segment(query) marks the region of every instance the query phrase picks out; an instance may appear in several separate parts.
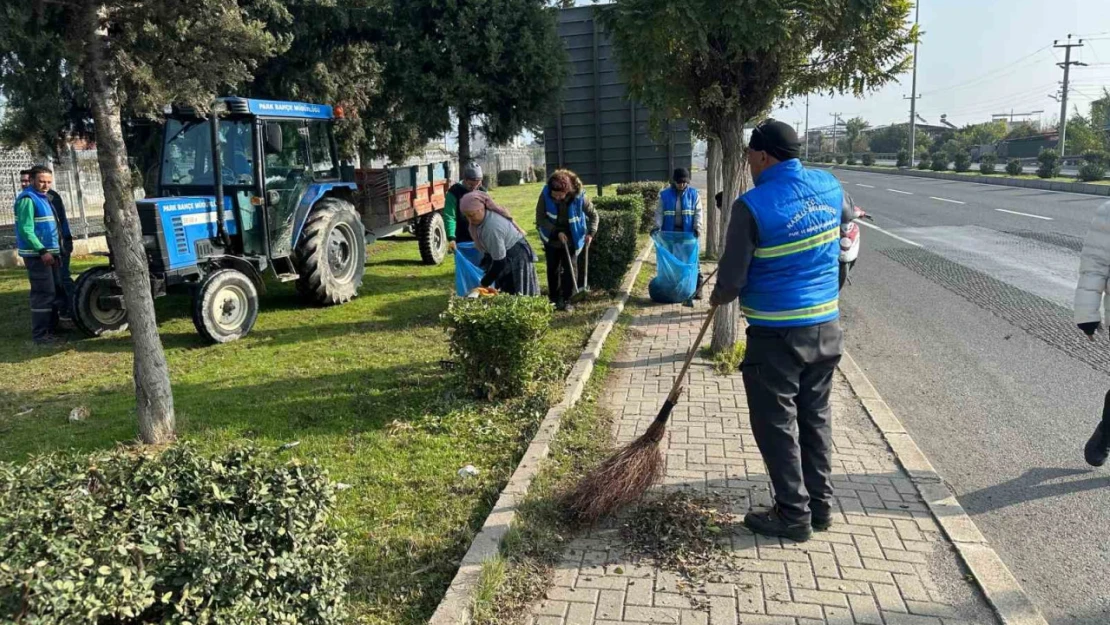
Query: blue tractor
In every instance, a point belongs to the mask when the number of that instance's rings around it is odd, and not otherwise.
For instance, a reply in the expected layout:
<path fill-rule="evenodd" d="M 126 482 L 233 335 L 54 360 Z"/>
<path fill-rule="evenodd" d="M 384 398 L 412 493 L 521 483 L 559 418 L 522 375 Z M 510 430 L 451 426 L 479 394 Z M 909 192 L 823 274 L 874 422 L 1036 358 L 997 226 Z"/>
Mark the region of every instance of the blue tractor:
<path fill-rule="evenodd" d="M 209 116 L 184 107 L 168 107 L 161 154 L 158 198 L 139 200 L 137 207 L 155 297 L 183 288 L 192 292 L 192 318 L 198 333 L 212 342 L 223 343 L 246 336 L 259 316 L 259 294 L 265 291 L 264 275 L 269 271 L 280 281 L 295 281 L 297 290 L 310 301 L 323 305 L 341 304 L 355 297 L 363 281 L 367 234 L 358 209 L 359 195 L 352 168 L 341 167 L 333 131 L 333 109 L 328 105 L 233 98 L 217 99 Z M 127 319 L 119 281 L 111 265 L 91 268 L 76 280 L 75 323 L 90 336 L 126 329 Z"/>

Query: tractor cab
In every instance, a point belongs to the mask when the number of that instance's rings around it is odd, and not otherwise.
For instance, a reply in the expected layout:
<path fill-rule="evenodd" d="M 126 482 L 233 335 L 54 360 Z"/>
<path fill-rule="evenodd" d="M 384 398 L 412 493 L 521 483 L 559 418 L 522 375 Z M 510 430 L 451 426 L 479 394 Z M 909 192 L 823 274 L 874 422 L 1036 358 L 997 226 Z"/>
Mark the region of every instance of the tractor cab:
<path fill-rule="evenodd" d="M 333 132 L 333 108 L 327 105 L 224 97 L 215 102 L 211 113 L 203 115 L 188 107 L 167 107 L 160 162 L 158 196 L 137 202 L 143 241 L 155 297 L 180 288 L 193 293 L 193 319 L 199 333 L 214 342 L 227 342 L 247 334 L 258 315 L 258 294 L 265 291 L 264 275 L 267 271 L 280 281 L 296 281 L 299 293 L 317 304 L 340 304 L 356 296 L 363 277 L 365 256 L 365 231 L 356 205 L 357 193 L 353 172 L 343 176 Z M 126 328 L 122 292 L 112 266 L 91 269 L 78 278 L 74 320 L 90 336 Z"/>

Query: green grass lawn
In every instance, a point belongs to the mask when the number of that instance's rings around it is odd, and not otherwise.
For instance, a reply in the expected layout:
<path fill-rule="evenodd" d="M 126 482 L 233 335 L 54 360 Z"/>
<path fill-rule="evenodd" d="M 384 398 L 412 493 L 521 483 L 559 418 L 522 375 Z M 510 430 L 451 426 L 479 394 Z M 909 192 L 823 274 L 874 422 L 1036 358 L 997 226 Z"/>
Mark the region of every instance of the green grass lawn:
<path fill-rule="evenodd" d="M 438 603 L 471 539 L 515 465 L 559 384 L 549 383 L 532 398 L 488 404 L 469 401 L 439 363 L 448 357 L 446 336 L 438 321 L 453 288 L 453 261 L 434 268 L 420 264 L 415 240 L 403 238 L 371 245 L 362 296 L 345 306 L 322 308 L 303 305 L 289 284 L 270 284 L 256 327 L 247 338 L 222 346 L 207 346 L 196 334 L 188 314 L 188 298 L 179 295 L 156 300 L 159 325 L 172 377 L 180 436 L 214 452 L 232 441 L 251 440 L 266 448 L 300 440 L 289 456 L 318 461 L 336 480 L 353 486 L 340 494 L 339 524 L 352 545 L 352 608 L 361 623 L 415 624 L 424 622 Z M 21 462 L 31 454 L 55 451 L 104 449 L 136 439 L 131 348 L 128 336 L 74 340 L 59 348 L 42 349 L 31 346 L 27 278 L 22 270 L 0 270 L 0 460 Z M 558 315 L 546 340 L 561 358 L 553 378 L 561 380 L 610 300 L 606 294 L 594 294 L 571 315 Z M 533 209 L 541 184 L 497 189 L 492 193 L 528 230 L 534 230 Z M 88 406 L 91 415 L 85 422 L 69 423 L 67 414 L 78 405 Z M 461 479 L 456 470 L 471 463 L 481 472 L 477 478 Z M 102 260 L 85 257 L 74 263 L 74 274 Z"/>

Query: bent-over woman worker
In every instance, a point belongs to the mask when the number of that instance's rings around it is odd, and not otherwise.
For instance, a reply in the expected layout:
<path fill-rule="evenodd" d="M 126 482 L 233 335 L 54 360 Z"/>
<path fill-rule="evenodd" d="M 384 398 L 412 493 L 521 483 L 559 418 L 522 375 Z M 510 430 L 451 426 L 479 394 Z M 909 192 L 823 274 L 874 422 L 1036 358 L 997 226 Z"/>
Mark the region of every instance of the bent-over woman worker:
<path fill-rule="evenodd" d="M 509 213 L 495 203 L 489 195 L 481 191 L 473 191 L 463 196 L 459 206 L 469 223 L 470 233 L 477 248 L 487 256 L 488 262 L 481 284 L 486 287 L 492 286 L 505 294 L 533 296 L 540 296 L 540 288 L 534 266 L 535 254 L 525 238 L 524 232 L 513 220 Z"/>

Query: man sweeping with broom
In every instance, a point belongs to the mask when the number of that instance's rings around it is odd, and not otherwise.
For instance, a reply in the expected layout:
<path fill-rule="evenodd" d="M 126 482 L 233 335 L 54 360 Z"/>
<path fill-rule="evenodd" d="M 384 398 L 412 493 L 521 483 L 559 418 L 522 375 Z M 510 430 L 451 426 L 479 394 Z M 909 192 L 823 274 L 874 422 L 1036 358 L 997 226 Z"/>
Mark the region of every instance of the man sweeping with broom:
<path fill-rule="evenodd" d="M 769 471 L 777 502 L 772 510 L 746 514 L 745 523 L 753 532 L 803 541 L 810 539 L 813 528 L 827 529 L 831 523 L 831 412 L 829 401 L 833 372 L 842 352 L 842 337 L 838 321 L 839 226 L 855 218 L 854 206 L 836 178 L 826 172 L 805 169 L 798 159 L 801 144 L 791 126 L 770 119 L 753 130 L 747 157 L 756 186 L 735 201 L 710 309 L 662 408 L 645 433 L 592 470 L 562 501 L 572 517 L 590 523 L 638 499 L 662 475 L 663 459 L 659 449 L 669 417 L 680 398 L 682 381 L 713 317 L 714 309 L 739 297 L 749 322 L 746 356 L 741 366 L 753 433 Z"/>
<path fill-rule="evenodd" d="M 833 489 L 831 481 L 831 417 L 830 394 L 834 370 L 843 352 L 838 309 L 839 226 L 855 217 L 852 201 L 837 179 L 826 171 L 805 169 L 799 161 L 800 141 L 791 125 L 769 119 L 752 130 L 747 160 L 756 186 L 734 202 L 718 279 L 710 301 L 713 306 L 725 305 L 738 297 L 748 322 L 746 353 L 741 368 L 754 437 L 769 471 L 774 490 L 775 506 L 767 511 L 747 513 L 744 524 L 755 533 L 804 541 L 810 538 L 813 529 L 824 530 L 830 526 Z"/>

